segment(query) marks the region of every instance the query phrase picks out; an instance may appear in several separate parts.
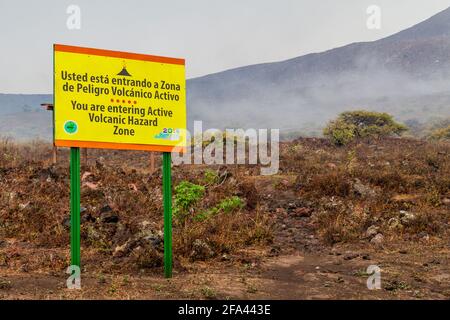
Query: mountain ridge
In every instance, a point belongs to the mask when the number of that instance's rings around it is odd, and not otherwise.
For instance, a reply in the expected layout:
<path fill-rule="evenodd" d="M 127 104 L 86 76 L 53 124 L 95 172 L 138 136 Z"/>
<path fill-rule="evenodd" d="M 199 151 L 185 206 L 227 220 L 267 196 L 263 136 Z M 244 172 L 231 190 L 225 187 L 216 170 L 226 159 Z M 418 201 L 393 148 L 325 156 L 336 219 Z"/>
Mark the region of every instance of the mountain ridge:
<path fill-rule="evenodd" d="M 449 83 L 450 69 L 450 9 L 447 9 L 412 27 L 385 38 L 369 42 L 357 42 L 322 52 L 309 54 L 278 62 L 261 64 L 229 70 L 211 75 L 193 79 L 188 84 L 188 105 L 195 105 L 193 117 L 203 119 L 212 126 L 221 126 L 218 122 L 207 116 L 208 105 L 214 105 L 214 110 L 225 110 L 246 115 L 249 121 L 239 121 L 238 125 L 262 126 L 291 127 L 297 123 L 316 122 L 320 125 L 345 109 L 362 108 L 393 111 L 394 115 L 406 120 L 403 110 L 417 111 L 417 118 L 425 121 L 428 114 L 432 116 L 450 116 L 450 109 L 442 110 L 443 105 L 450 105 L 450 101 L 441 102 Z M 267 110 L 276 109 L 270 117 L 252 116 L 255 110 Z M 423 97 L 436 93 L 436 106 L 432 101 L 423 103 Z M 233 121 L 224 113 L 218 113 L 217 119 Z M 400 96 L 409 97 L 407 101 L 398 101 Z M 394 102 L 406 105 L 399 107 L 393 107 Z M 418 105 L 409 99 L 415 95 Z M 434 112 L 426 112 L 417 108 L 427 108 Z M 297 119 L 293 122 L 291 116 L 297 114 Z M 275 86 L 277 90 L 269 90 Z"/>
<path fill-rule="evenodd" d="M 195 120 L 204 120 L 204 127 L 282 128 L 293 128 L 302 131 L 316 131 L 328 121 L 344 110 L 365 109 L 390 112 L 401 121 L 426 121 L 434 117 L 450 117 L 450 96 L 448 89 L 450 82 L 450 7 L 411 27 L 379 40 L 351 43 L 340 47 L 275 62 L 268 62 L 234 68 L 187 80 L 188 126 Z M 44 137 L 51 138 L 51 117 L 40 107 L 40 103 L 52 101 L 52 95 L 16 95 L 0 94 L 0 135 L 23 130 L 15 128 L 24 124 L 13 119 L 29 112 L 35 112 L 34 122 L 39 124 L 39 128 L 46 127 Z M 30 137 L 36 137 L 35 130 L 29 129 Z"/>

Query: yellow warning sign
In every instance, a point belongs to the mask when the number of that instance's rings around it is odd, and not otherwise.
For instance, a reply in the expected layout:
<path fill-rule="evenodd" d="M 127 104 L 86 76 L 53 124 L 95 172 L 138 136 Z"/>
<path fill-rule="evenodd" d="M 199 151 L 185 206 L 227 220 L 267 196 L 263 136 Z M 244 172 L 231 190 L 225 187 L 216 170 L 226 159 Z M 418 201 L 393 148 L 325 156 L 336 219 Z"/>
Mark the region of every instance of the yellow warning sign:
<path fill-rule="evenodd" d="M 55 146 L 143 150 L 161 151 L 166 152 L 183 150 L 186 145 L 186 100 L 185 61 L 180 59 L 62 45 L 54 45 L 54 138 Z"/>

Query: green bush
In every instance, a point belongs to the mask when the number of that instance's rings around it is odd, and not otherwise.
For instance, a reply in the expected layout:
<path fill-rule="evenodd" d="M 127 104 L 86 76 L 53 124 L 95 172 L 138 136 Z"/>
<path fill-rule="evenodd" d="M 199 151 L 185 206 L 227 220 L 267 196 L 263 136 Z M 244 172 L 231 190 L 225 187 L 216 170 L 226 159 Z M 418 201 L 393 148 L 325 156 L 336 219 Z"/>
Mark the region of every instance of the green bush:
<path fill-rule="evenodd" d="M 173 210 L 174 215 L 180 222 L 184 222 L 188 216 L 190 211 L 197 202 L 204 196 L 205 188 L 204 186 L 197 185 L 187 181 L 183 181 L 175 187 L 174 205 Z"/>
<path fill-rule="evenodd" d="M 226 214 L 228 214 L 236 210 L 241 209 L 244 207 L 244 201 L 240 198 L 236 196 L 235 196 L 224 199 L 218 205 L 210 209 L 205 212 L 196 215 L 194 219 L 197 221 L 202 221 L 206 220 L 212 216 L 216 215 L 222 212 Z"/>
<path fill-rule="evenodd" d="M 344 145 L 355 139 L 355 133 L 356 129 L 354 125 L 346 123 L 342 120 L 339 119 L 334 121 L 330 122 L 324 130 L 324 135 L 330 139 L 335 145 Z"/>
<path fill-rule="evenodd" d="M 206 185 L 212 185 L 216 184 L 219 180 L 219 176 L 217 172 L 213 170 L 209 169 L 208 169 L 204 171 L 204 176 L 203 180 Z"/>
<path fill-rule="evenodd" d="M 330 139 L 335 145 L 344 145 L 357 138 L 377 138 L 385 136 L 400 135 L 407 130 L 407 127 L 395 121 L 392 116 L 386 113 L 371 112 L 369 111 L 359 110 L 341 113 L 336 120 L 331 121 L 324 129 L 324 135 Z"/>
<path fill-rule="evenodd" d="M 242 209 L 244 206 L 244 201 L 240 198 L 237 196 L 232 196 L 234 197 L 227 198 L 221 201 L 217 206 L 220 212 L 221 211 L 225 213 L 230 213 L 237 209 Z"/>
<path fill-rule="evenodd" d="M 433 131 L 430 136 L 430 139 L 435 140 L 450 140 L 450 125 L 444 128 L 440 128 Z"/>

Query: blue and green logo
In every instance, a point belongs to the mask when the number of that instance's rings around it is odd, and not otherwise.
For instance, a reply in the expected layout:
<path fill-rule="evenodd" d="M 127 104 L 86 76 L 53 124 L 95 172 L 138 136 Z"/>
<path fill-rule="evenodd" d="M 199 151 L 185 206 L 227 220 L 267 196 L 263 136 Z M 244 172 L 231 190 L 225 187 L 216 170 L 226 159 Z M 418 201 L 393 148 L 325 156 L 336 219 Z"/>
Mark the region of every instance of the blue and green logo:
<path fill-rule="evenodd" d="M 67 120 L 64 125 L 64 129 L 67 134 L 73 134 L 77 133 L 78 129 L 78 126 L 76 122 L 72 120 Z"/>

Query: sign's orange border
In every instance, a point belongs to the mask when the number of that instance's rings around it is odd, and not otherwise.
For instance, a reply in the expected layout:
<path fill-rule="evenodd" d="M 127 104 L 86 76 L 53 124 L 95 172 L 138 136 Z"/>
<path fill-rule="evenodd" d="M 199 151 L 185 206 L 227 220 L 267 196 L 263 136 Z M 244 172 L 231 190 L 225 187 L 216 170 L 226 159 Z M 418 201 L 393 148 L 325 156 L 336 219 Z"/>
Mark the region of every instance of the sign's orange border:
<path fill-rule="evenodd" d="M 164 63 L 168 64 L 185 65 L 185 59 L 156 56 L 133 53 L 107 50 L 101 49 L 81 47 L 58 44 L 54 44 L 54 51 L 77 53 L 91 55 L 114 57 L 119 58 L 137 60 Z M 162 152 L 185 152 L 187 147 L 175 146 L 151 145 L 139 144 L 117 143 L 70 140 L 55 140 L 54 145 L 58 147 L 78 147 L 85 148 L 108 149 L 131 150 L 155 151 Z M 55 109 L 58 106 L 54 105 Z"/>
<path fill-rule="evenodd" d="M 81 47 L 66 45 L 58 44 L 54 44 L 54 51 L 76 53 L 92 55 L 112 57 L 119 58 L 136 60 L 156 62 L 164 63 L 168 64 L 185 65 L 185 59 L 156 56 L 141 54 L 125 52 L 100 49 L 92 48 Z"/>
<path fill-rule="evenodd" d="M 60 147 L 79 147 L 83 148 L 104 149 L 132 150 L 152 151 L 165 152 L 185 152 L 187 147 L 177 146 L 150 145 L 139 144 L 117 143 L 101 142 L 89 141 L 67 140 L 55 140 L 55 146 Z"/>

